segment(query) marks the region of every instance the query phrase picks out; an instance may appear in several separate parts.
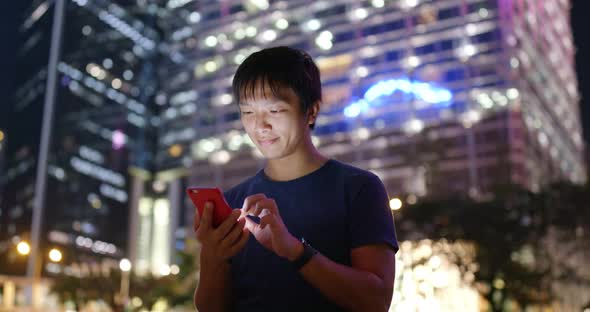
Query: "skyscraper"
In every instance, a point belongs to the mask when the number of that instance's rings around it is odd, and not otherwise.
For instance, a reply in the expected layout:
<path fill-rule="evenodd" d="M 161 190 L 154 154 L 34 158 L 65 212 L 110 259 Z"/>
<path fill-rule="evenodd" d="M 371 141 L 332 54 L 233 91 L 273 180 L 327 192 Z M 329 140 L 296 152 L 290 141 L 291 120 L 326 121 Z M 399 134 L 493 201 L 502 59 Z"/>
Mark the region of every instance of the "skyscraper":
<path fill-rule="evenodd" d="M 579 98 L 574 70 L 572 37 L 569 25 L 569 1 L 546 2 L 477 0 L 267 1 L 195 1 L 173 0 L 167 2 L 168 17 L 164 16 L 166 51 L 171 57 L 160 73 L 163 83 L 158 96 L 162 112 L 155 167 L 164 175 L 183 184 L 216 185 L 227 188 L 256 171 L 261 164 L 249 139 L 240 130 L 239 114 L 231 94 L 231 79 L 236 68 L 250 53 L 268 46 L 285 45 L 305 49 L 315 58 L 322 74 L 324 100 L 313 138 L 325 155 L 371 170 L 382 178 L 391 196 L 403 196 L 411 203 L 421 196 L 446 196 L 456 194 L 484 195 L 496 184 L 516 183 L 534 190 L 557 178 L 583 183 L 586 179 L 578 104 Z"/>
<path fill-rule="evenodd" d="M 46 3 L 37 1 L 27 8 L 19 29 L 21 46 L 17 51 L 17 69 L 14 79 L 17 87 L 11 102 L 11 108 L 6 110 L 12 117 L 4 127 L 5 137 L 5 169 L 3 179 L 5 184 L 0 205 L 1 213 L 0 231 L 2 240 L 2 273 L 18 273 L 23 274 L 26 269 L 27 259 L 19 256 L 14 247 L 19 240 L 24 239 L 24 233 L 30 233 L 36 169 L 36 159 L 39 153 L 41 127 L 42 121 L 44 96 L 46 89 L 47 66 L 51 42 L 51 30 L 54 8 Z"/>
<path fill-rule="evenodd" d="M 117 267 L 118 259 L 127 255 L 129 209 L 132 199 L 130 193 L 133 173 L 150 169 L 150 156 L 154 134 L 149 123 L 153 122 L 150 102 L 158 84 L 149 78 L 154 75 L 158 34 L 152 27 L 149 10 L 136 10 L 136 4 L 119 5 L 111 1 L 77 1 L 66 1 L 62 15 L 61 41 L 52 38 L 53 18 L 56 13 L 56 1 L 33 1 L 23 20 L 20 30 L 23 44 L 18 55 L 18 75 L 12 117 L 14 122 L 6 129 L 7 145 L 7 170 L 0 233 L 2 241 L 2 270 L 4 274 L 23 274 L 26 260 L 16 255 L 14 242 L 31 240 L 32 219 L 36 186 L 39 182 L 35 174 L 42 161 L 39 157 L 41 125 L 47 114 L 46 106 L 48 89 L 55 87 L 55 105 L 47 163 L 45 195 L 41 201 L 44 207 L 39 244 L 39 257 L 43 274 L 62 272 L 75 275 L 89 274 L 89 266 L 101 265 L 105 261 Z M 49 248 L 58 248 L 64 257 L 57 265 L 46 258 Z M 50 52 L 57 45 L 62 48 L 54 68 L 48 62 Z M 47 78 L 53 73 L 57 79 L 55 85 L 47 84 Z M 136 11 L 145 12 L 141 15 L 132 15 Z"/>
<path fill-rule="evenodd" d="M 43 266 L 46 272 L 65 271 L 81 275 L 88 263 L 130 255 L 136 270 L 156 272 L 169 263 L 175 247 L 182 247 L 183 227 L 190 228 L 192 206 L 182 193 L 187 185 L 219 186 L 226 189 L 257 171 L 263 160 L 242 130 L 236 105 L 231 93 L 231 80 L 236 68 L 248 55 L 264 47 L 286 45 L 309 51 L 320 67 L 324 92 L 321 114 L 314 131 L 314 142 L 325 155 L 373 171 L 382 178 L 390 195 L 412 203 L 422 196 L 438 197 L 453 194 L 485 195 L 495 184 L 516 183 L 535 190 L 551 180 L 563 179 L 583 183 L 586 179 L 571 35 L 568 1 L 492 0 L 286 0 L 167 0 L 161 7 L 150 1 L 68 0 L 66 4 L 62 49 L 53 73 L 57 74 L 55 113 L 49 152 L 42 249 L 57 246 L 64 252 L 63 264 Z M 35 0 L 23 19 L 12 123 L 4 129 L 5 190 L 0 209 L 0 268 L 12 273 L 25 271 L 24 262 L 14 251 L 14 243 L 26 239 L 30 232 L 46 86 L 54 1 Z"/>
<path fill-rule="evenodd" d="M 241 128 L 238 109 L 231 93 L 231 80 L 237 66 L 251 53 L 266 47 L 284 45 L 304 49 L 314 57 L 321 71 L 324 99 L 314 133 L 314 142 L 325 155 L 372 171 L 381 177 L 392 199 L 392 208 L 399 208 L 403 202 L 413 204 L 423 196 L 440 197 L 467 195 L 477 198 L 484 197 L 498 184 L 518 184 L 535 191 L 550 181 L 565 180 L 582 183 L 587 179 L 583 155 L 577 82 L 574 71 L 574 50 L 569 22 L 570 1 L 484 0 L 386 0 L 352 1 L 344 0 L 316 1 L 306 0 L 272 1 L 265 0 L 213 1 L 170 0 L 166 4 L 168 11 L 162 18 L 166 54 L 170 56 L 159 73 L 162 84 L 156 101 L 162 111 L 156 161 L 156 180 L 183 187 L 190 185 L 219 186 L 226 190 L 261 168 L 262 159 Z M 417 304 L 426 310 L 478 311 L 478 298 L 472 289 L 450 289 L 447 295 L 434 291 L 423 297 L 412 281 L 413 272 L 403 282 L 410 290 L 397 289 L 393 307 L 402 311 L 415 309 Z M 444 277 L 432 275 L 434 284 L 462 285 L 450 268 Z M 192 205 L 186 200 L 185 206 L 192 210 Z"/>
<path fill-rule="evenodd" d="M 133 232 L 148 228 L 151 237 L 156 198 L 167 217 L 181 204 L 182 190 L 188 184 L 230 186 L 259 169 L 262 161 L 249 140 L 240 130 L 239 116 L 230 92 L 232 74 L 247 55 L 266 46 L 285 45 L 306 49 L 315 57 L 322 73 L 325 99 L 313 138 L 325 155 L 371 170 L 382 178 L 392 196 L 405 196 L 410 203 L 420 196 L 445 196 L 453 193 L 482 195 L 497 183 L 518 183 L 535 190 L 550 180 L 565 179 L 577 182 L 585 181 L 576 79 L 573 70 L 573 53 L 567 1 L 539 5 L 526 1 L 411 0 L 350 2 L 346 1 L 206 1 L 170 0 L 162 7 L 144 3 L 118 5 L 110 1 L 68 1 L 66 31 L 60 60 L 58 102 L 48 176 L 62 183 L 50 184 L 48 198 L 74 193 L 65 208 L 49 214 L 57 227 L 93 228 L 82 220 L 108 220 L 107 214 L 133 207 L 137 213 Z M 31 206 L 33 175 L 36 157 L 42 112 L 40 103 L 43 97 L 52 7 L 48 2 L 35 1 L 20 28 L 23 34 L 22 62 L 14 112 L 23 116 L 10 130 L 33 142 L 8 142 L 7 189 L 21 199 L 5 199 L 2 231 L 14 236 L 18 232 L 16 219 L 27 218 L 26 199 Z M 140 202 L 150 207 L 149 222 L 141 221 Z M 136 179 L 135 198 L 130 203 L 131 179 Z M 184 219 L 174 212 L 173 224 Z M 128 178 L 128 167 L 139 169 Z M 162 30 L 163 39 L 152 28 L 157 26 Z M 155 108 L 147 105 L 154 95 Z M 157 147 L 153 145 L 158 128 Z"/>

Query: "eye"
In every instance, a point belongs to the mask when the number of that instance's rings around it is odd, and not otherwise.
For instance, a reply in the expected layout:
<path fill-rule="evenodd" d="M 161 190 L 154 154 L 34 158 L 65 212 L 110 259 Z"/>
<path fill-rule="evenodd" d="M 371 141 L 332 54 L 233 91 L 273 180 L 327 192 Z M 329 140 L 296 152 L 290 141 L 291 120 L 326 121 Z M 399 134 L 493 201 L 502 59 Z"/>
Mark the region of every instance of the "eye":
<path fill-rule="evenodd" d="M 269 111 L 273 114 L 285 112 L 287 110 L 281 109 L 272 109 Z"/>
<path fill-rule="evenodd" d="M 242 111 L 241 114 L 244 115 L 249 115 L 253 113 L 252 111 Z"/>

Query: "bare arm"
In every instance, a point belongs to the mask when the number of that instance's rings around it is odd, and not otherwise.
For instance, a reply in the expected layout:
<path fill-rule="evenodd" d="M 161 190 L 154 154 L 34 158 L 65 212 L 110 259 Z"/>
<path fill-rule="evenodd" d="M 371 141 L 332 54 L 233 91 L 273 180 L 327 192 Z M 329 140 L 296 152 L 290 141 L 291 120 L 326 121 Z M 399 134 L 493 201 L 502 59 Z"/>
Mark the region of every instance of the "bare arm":
<path fill-rule="evenodd" d="M 307 281 L 333 302 L 353 311 L 387 311 L 391 302 L 395 272 L 395 253 L 390 247 L 384 244 L 377 244 L 355 248 L 350 251 L 351 261 L 351 266 L 342 265 L 331 260 L 320 254 L 316 254 L 312 259 L 301 268 L 300 272 Z M 259 225 L 246 218 L 246 227 L 251 231 L 258 242 L 278 255 L 291 261 L 298 258 L 303 252 L 303 244 L 289 233 L 282 220 L 275 202 L 260 193 L 247 197 L 241 212 L 261 217 Z"/>
<path fill-rule="evenodd" d="M 320 254 L 316 254 L 299 270 L 303 277 L 314 287 L 334 303 L 353 311 L 387 311 L 390 305 L 393 292 L 395 269 L 395 253 L 387 244 L 376 244 L 355 248 L 350 251 L 351 259 L 351 267 L 339 264 Z M 259 243 L 279 256 L 292 261 L 300 256 L 303 252 L 303 244 L 289 233 L 280 216 L 277 206 L 273 199 L 267 198 L 262 194 L 248 196 L 242 209 L 242 213 L 260 216 L 260 225 L 246 218 L 246 226 L 252 233 Z"/>
<path fill-rule="evenodd" d="M 315 255 L 308 263 L 301 268 L 300 272 L 307 281 L 333 302 L 351 311 L 387 311 L 391 303 L 393 291 L 395 272 L 395 254 L 387 245 L 370 245 L 353 249 L 351 253 L 352 267 L 339 264 L 320 254 Z"/>
<path fill-rule="evenodd" d="M 194 301 L 197 310 L 202 312 L 217 311 L 227 311 L 229 307 L 227 305 L 231 296 L 230 289 L 230 267 L 229 263 L 204 263 L 207 261 L 201 261 L 201 266 L 199 283 L 195 292 Z"/>

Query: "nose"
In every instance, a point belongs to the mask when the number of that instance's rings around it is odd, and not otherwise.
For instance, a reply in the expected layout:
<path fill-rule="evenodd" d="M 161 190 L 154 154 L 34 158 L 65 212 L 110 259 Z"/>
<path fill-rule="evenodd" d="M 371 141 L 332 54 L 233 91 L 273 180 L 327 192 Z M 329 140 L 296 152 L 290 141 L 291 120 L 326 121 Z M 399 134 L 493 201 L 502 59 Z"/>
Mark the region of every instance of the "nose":
<path fill-rule="evenodd" d="M 256 114 L 255 119 L 255 130 L 262 133 L 269 131 L 271 129 L 271 125 L 268 122 L 266 114 L 262 113 L 260 114 Z"/>

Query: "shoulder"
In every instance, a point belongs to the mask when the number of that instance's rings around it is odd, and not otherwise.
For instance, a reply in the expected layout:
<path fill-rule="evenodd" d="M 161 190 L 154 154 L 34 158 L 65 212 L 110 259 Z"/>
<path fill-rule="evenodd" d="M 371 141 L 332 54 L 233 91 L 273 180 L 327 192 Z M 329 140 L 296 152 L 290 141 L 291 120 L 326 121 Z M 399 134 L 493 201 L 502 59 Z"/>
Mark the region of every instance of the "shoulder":
<path fill-rule="evenodd" d="M 347 164 L 336 161 L 333 161 L 334 165 L 334 170 L 339 179 L 344 182 L 349 187 L 350 191 L 357 192 L 366 187 L 371 187 L 384 188 L 383 184 L 380 179 L 375 173 Z"/>
<path fill-rule="evenodd" d="M 368 197 L 376 196 L 377 198 L 382 199 L 388 197 L 386 189 L 380 178 L 374 173 L 367 170 L 356 167 L 352 165 L 333 160 L 332 159 L 330 169 L 330 180 L 336 183 L 331 186 L 338 186 L 334 188 L 341 191 L 343 194 L 345 200 L 349 205 L 354 205 L 355 202 L 361 201 Z"/>

